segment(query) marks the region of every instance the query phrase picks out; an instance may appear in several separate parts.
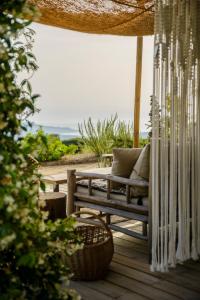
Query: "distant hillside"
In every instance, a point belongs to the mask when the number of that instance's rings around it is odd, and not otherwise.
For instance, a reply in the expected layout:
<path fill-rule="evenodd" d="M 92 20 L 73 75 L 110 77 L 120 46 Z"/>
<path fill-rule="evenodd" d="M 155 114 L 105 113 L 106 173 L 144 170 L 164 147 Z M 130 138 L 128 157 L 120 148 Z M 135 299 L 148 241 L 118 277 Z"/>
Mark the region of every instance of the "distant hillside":
<path fill-rule="evenodd" d="M 29 126 L 28 131 L 29 132 L 35 133 L 38 129 L 42 128 L 45 133 L 48 134 L 54 134 L 59 136 L 61 140 L 69 139 L 74 137 L 78 137 L 79 136 L 79 132 L 75 129 L 68 127 L 66 127 L 42 125 L 34 123 L 33 122 L 31 129 Z"/>
<path fill-rule="evenodd" d="M 29 126 L 28 131 L 29 132 L 35 133 L 38 129 L 42 128 L 45 133 L 48 134 L 54 134 L 59 136 L 61 140 L 65 140 L 73 138 L 78 137 L 80 136 L 79 131 L 75 129 L 70 127 L 54 126 L 48 125 L 42 125 L 34 123 L 33 123 L 31 129 Z M 140 137 L 145 138 L 149 137 L 148 136 L 148 132 L 140 132 Z"/>
<path fill-rule="evenodd" d="M 33 124 L 32 129 L 36 131 L 40 128 L 42 127 L 45 132 L 48 133 L 59 133 L 57 134 L 61 133 L 72 132 L 76 132 L 78 131 L 74 129 L 69 127 L 52 126 L 46 125 L 42 125 L 34 123 Z"/>

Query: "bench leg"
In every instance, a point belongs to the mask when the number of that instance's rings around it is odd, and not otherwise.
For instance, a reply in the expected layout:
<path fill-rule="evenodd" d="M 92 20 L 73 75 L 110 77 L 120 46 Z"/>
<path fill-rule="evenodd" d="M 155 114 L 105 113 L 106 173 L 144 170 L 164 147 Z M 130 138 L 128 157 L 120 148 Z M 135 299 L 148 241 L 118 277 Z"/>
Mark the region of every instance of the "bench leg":
<path fill-rule="evenodd" d="M 77 206 L 75 208 L 76 213 L 77 211 L 78 213 L 81 209 L 81 207 Z"/>
<path fill-rule="evenodd" d="M 109 225 L 111 222 L 111 215 L 110 214 L 106 214 L 106 223 Z"/>
<path fill-rule="evenodd" d="M 144 236 L 147 236 L 147 222 L 143 222 L 142 225 L 142 232 Z"/>

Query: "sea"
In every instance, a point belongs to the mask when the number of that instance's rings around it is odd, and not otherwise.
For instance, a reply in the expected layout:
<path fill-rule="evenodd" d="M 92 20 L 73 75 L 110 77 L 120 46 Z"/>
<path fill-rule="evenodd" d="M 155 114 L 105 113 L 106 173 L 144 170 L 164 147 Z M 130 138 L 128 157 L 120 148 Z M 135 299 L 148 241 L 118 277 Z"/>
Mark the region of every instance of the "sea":
<path fill-rule="evenodd" d="M 53 134 L 59 136 L 60 139 L 63 140 L 68 140 L 73 138 L 80 137 L 79 131 L 77 129 L 70 127 L 66 126 L 58 126 L 44 125 L 33 123 L 32 122 L 32 127 L 28 127 L 27 129 L 27 133 L 28 132 L 36 133 L 37 131 L 37 130 L 41 129 L 47 134 Z"/>
<path fill-rule="evenodd" d="M 28 127 L 27 130 L 28 128 L 27 132 L 29 132 L 36 133 L 38 129 L 42 128 L 45 133 L 47 134 L 51 134 L 58 135 L 61 140 L 68 140 L 73 138 L 80 137 L 79 131 L 77 129 L 70 126 L 58 126 L 44 125 L 33 123 L 32 122 L 32 127 Z M 143 138 L 145 138 L 148 136 L 148 132 L 140 132 L 140 136 Z"/>

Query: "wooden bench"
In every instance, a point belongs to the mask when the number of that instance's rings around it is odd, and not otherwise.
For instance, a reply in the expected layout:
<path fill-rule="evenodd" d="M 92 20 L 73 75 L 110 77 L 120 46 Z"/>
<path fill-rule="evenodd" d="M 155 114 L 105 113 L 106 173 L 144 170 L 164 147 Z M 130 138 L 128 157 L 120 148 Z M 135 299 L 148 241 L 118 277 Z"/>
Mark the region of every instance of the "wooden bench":
<path fill-rule="evenodd" d="M 139 187 L 144 186 L 148 186 L 148 183 L 121 177 L 103 174 L 87 172 L 76 172 L 76 170 L 68 170 L 67 173 L 68 190 L 67 213 L 69 215 L 75 211 L 81 208 L 87 208 L 94 209 L 101 212 L 106 214 L 107 216 L 106 220 L 110 228 L 114 230 L 119 231 L 134 237 L 145 240 L 148 240 L 147 225 L 148 224 L 149 208 L 146 206 L 134 204 L 131 203 L 130 194 L 130 186 L 137 186 Z M 143 226 L 142 233 L 135 232 L 126 228 L 110 223 L 110 215 L 114 215 L 134 220 L 141 221 Z M 111 183 L 112 181 L 120 183 L 126 186 L 126 194 L 125 199 L 122 200 L 112 199 Z M 93 195 L 92 181 L 96 179 L 102 179 L 107 181 L 107 191 L 102 194 L 101 196 Z M 77 186 L 79 181 L 84 179 L 88 179 L 88 193 L 82 193 L 77 191 Z"/>

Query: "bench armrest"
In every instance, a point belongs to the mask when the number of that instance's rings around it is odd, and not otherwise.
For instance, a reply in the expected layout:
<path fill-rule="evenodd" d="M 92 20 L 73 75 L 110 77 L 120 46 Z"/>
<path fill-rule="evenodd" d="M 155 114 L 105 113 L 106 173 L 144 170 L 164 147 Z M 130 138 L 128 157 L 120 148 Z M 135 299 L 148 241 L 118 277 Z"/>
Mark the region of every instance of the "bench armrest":
<path fill-rule="evenodd" d="M 148 187 L 149 185 L 148 181 L 144 180 L 143 181 L 139 180 L 136 180 L 122 177 L 111 175 L 102 174 L 86 172 L 76 172 L 75 174 L 78 178 L 77 177 L 78 181 L 82 179 L 102 179 L 112 181 L 126 185 L 130 186 L 143 187 Z"/>
<path fill-rule="evenodd" d="M 120 177 L 119 176 L 107 175 L 107 179 L 111 181 L 117 182 L 125 185 L 131 186 L 144 187 L 148 187 L 149 185 L 148 181 L 142 180 L 144 181 L 132 179 Z"/>
<path fill-rule="evenodd" d="M 78 180 L 80 180 L 84 178 L 85 179 L 104 179 L 106 180 L 108 175 L 104 174 L 95 173 L 87 172 L 76 172 L 75 174 L 77 178 L 78 176 Z"/>

